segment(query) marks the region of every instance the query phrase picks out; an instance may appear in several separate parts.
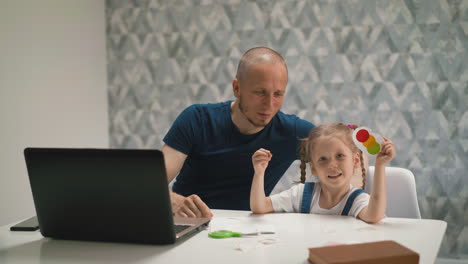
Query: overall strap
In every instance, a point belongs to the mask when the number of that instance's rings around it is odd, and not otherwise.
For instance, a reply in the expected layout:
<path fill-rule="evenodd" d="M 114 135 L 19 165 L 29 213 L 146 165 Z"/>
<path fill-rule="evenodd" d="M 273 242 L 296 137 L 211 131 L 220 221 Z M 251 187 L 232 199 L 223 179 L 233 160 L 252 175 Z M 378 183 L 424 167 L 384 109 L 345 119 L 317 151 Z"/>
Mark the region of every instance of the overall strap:
<path fill-rule="evenodd" d="M 364 193 L 366 192 L 362 189 L 355 189 L 348 198 L 346 202 L 345 207 L 344 207 L 341 215 L 343 216 L 347 216 L 353 204 L 356 197 L 362 193 Z"/>
<path fill-rule="evenodd" d="M 312 201 L 313 193 L 315 182 L 305 182 L 304 185 L 304 189 L 302 198 L 301 209 L 301 213 L 309 213 L 310 211 L 310 206 Z"/>

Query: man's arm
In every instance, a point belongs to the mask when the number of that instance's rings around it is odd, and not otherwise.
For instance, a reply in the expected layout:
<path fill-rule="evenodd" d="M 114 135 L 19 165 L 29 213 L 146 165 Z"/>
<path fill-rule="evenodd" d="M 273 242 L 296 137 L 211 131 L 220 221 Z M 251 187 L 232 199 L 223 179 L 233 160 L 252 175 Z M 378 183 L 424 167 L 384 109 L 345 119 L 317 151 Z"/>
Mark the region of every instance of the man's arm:
<path fill-rule="evenodd" d="M 162 148 L 162 151 L 164 155 L 166 170 L 167 174 L 168 182 L 171 182 L 176 176 L 180 171 L 187 157 L 187 155 L 181 152 L 176 150 L 165 144 Z"/>
<path fill-rule="evenodd" d="M 196 195 L 191 195 L 187 197 L 175 193 L 171 190 L 169 190 L 171 199 L 172 210 L 176 215 L 186 217 L 204 217 L 211 218 L 213 214 L 211 212 L 208 206 Z M 188 155 L 176 150 L 165 144 L 162 149 L 164 156 L 166 170 L 168 182 L 172 181 L 180 171 Z"/>

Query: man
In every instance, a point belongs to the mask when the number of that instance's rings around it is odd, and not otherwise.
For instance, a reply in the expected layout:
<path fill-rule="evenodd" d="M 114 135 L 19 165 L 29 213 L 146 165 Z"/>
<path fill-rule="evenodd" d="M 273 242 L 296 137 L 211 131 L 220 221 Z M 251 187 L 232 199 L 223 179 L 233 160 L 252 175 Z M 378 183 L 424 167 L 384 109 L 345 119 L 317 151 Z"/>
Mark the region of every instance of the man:
<path fill-rule="evenodd" d="M 162 149 L 165 157 L 168 180 L 171 181 L 179 174 L 171 192 L 173 211 L 177 215 L 187 217 L 212 217 L 210 208 L 223 209 L 250 210 L 249 199 L 252 178 L 254 173 L 251 158 L 252 154 L 259 148 L 265 148 L 271 150 L 273 157 L 265 174 L 265 191 L 268 195 L 292 162 L 298 158 L 299 139 L 307 137 L 314 125 L 293 115 L 287 115 L 279 111 L 282 105 L 288 79 L 287 65 L 281 55 L 269 48 L 259 47 L 248 50 L 239 61 L 236 77 L 232 83 L 233 90 L 236 100 L 220 103 L 190 106 L 179 115 L 163 140 L 165 144 Z"/>

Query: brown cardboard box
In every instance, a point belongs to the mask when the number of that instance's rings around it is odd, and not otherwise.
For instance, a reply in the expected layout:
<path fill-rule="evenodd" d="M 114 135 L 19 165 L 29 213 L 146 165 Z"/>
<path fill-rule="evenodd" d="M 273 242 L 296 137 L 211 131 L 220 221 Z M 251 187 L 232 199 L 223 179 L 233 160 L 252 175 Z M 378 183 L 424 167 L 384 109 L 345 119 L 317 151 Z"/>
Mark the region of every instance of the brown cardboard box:
<path fill-rule="evenodd" d="M 316 264 L 333 264 L 344 263 L 349 264 L 353 263 L 366 264 L 388 264 L 392 263 L 405 264 L 415 264 L 419 263 L 419 254 L 408 248 L 394 241 L 387 240 L 383 241 L 356 244 L 329 246 L 314 248 L 309 248 L 309 262 Z"/>

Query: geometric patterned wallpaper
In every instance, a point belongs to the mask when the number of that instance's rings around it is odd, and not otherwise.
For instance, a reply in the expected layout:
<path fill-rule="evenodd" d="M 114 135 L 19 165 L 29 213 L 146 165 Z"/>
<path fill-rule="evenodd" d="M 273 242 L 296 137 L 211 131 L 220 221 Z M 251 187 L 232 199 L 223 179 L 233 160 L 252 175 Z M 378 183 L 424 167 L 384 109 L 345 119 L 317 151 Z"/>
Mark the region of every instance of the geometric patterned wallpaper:
<path fill-rule="evenodd" d="M 362 123 L 395 141 L 398 155 L 390 165 L 408 168 L 415 174 L 422 218 L 444 219 L 449 224 L 438 256 L 468 260 L 468 0 L 337 0 L 297 1 L 268 0 L 256 1 L 234 0 L 170 0 L 120 1 L 106 0 L 109 117 L 110 121 L 110 146 L 116 148 L 161 148 L 163 137 L 178 114 L 186 107 L 194 103 L 218 102 L 234 99 L 231 86 L 239 58 L 248 49 L 255 46 L 268 46 L 280 52 L 286 59 L 289 69 L 288 90 L 283 107 L 284 112 L 295 114 L 316 124 L 334 121 Z M 287 188 L 290 182 L 283 179 L 276 188 Z"/>

